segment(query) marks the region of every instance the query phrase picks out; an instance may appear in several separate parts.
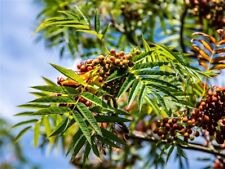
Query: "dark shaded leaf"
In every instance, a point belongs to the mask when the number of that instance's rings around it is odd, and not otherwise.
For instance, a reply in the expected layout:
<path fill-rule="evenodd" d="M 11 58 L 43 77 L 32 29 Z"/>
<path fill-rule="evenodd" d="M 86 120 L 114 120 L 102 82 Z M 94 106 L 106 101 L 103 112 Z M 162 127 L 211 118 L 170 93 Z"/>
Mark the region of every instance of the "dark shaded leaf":
<path fill-rule="evenodd" d="M 97 106 L 104 108 L 110 109 L 109 108 L 109 106 L 102 100 L 96 96 L 88 92 L 85 92 L 80 95 L 87 100 L 88 100 L 93 103 Z"/>
<path fill-rule="evenodd" d="M 95 20 L 95 28 L 96 32 L 99 32 L 100 28 L 100 18 L 99 13 L 96 9 Z"/>
<path fill-rule="evenodd" d="M 69 154 L 76 144 L 81 136 L 82 136 L 82 133 L 80 129 L 74 134 L 74 135 L 72 139 L 72 141 L 68 148 L 66 155 L 67 156 Z"/>
<path fill-rule="evenodd" d="M 102 133 L 100 127 L 99 127 L 95 118 L 93 115 L 93 113 L 82 103 L 78 103 L 77 107 L 79 111 L 84 117 L 93 128 L 101 137 L 102 135 Z"/>
<path fill-rule="evenodd" d="M 86 161 L 87 160 L 90 153 L 91 147 L 89 143 L 86 143 L 86 145 L 83 157 L 83 165 L 85 165 Z"/>
<path fill-rule="evenodd" d="M 119 144 L 123 145 L 127 144 L 125 142 L 116 136 L 116 135 L 109 131 L 103 128 L 101 128 L 102 132 L 104 136 L 105 137 L 109 139 L 110 140 L 114 141 Z"/>
<path fill-rule="evenodd" d="M 81 148 L 82 148 L 86 141 L 85 137 L 83 136 L 81 136 L 76 143 L 74 147 L 74 149 L 73 153 L 71 157 L 71 159 L 74 159 L 79 152 Z"/>
<path fill-rule="evenodd" d="M 126 92 L 130 86 L 131 86 L 135 79 L 134 78 L 132 75 L 129 75 L 124 82 L 119 91 L 117 97 L 119 98 L 122 94 Z"/>
<path fill-rule="evenodd" d="M 30 101 L 32 103 L 75 103 L 75 100 L 72 99 L 67 96 L 68 97 L 64 96 L 46 96 Z"/>
<path fill-rule="evenodd" d="M 62 86 L 53 86 L 46 85 L 44 86 L 33 86 L 32 88 L 43 91 L 58 93 L 69 94 L 77 94 L 79 93 L 76 89 L 72 87 Z"/>
<path fill-rule="evenodd" d="M 137 95 L 139 90 L 140 90 L 141 82 L 138 82 L 140 81 L 136 79 L 135 81 L 134 79 L 134 81 L 128 95 L 128 106 L 130 106 L 130 105 L 134 100 Z"/>
<path fill-rule="evenodd" d="M 91 134 L 87 125 L 84 119 L 83 118 L 78 112 L 74 111 L 73 114 L 74 119 L 77 123 L 79 127 L 89 143 L 90 145 L 91 143 Z"/>
<path fill-rule="evenodd" d="M 56 128 L 50 135 L 50 137 L 53 136 L 60 134 L 63 134 L 64 131 L 65 133 L 65 129 L 68 123 L 69 119 L 67 118 L 65 118 L 59 125 L 58 124 Z"/>
<path fill-rule="evenodd" d="M 71 109 L 67 107 L 57 107 L 53 106 L 48 108 L 42 109 L 33 113 L 33 115 L 42 115 L 57 114 L 61 114 L 69 112 L 71 112 Z"/>
<path fill-rule="evenodd" d="M 110 123 L 117 122 L 127 122 L 131 121 L 128 119 L 115 116 L 105 116 L 97 115 L 96 117 L 95 115 L 95 120 L 96 118 L 97 122 L 112 122 Z"/>

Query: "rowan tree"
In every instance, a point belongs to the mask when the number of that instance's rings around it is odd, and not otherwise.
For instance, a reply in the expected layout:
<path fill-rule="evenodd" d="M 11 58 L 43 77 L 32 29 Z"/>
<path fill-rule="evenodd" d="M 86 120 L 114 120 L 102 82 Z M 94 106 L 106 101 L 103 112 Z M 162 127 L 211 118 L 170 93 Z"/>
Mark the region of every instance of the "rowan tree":
<path fill-rule="evenodd" d="M 65 151 L 71 158 L 71 163 L 79 168 L 137 168 L 165 167 L 173 152 L 180 168 L 188 167 L 188 157 L 184 150 L 198 151 L 211 154 L 214 159 L 197 159 L 201 160 L 208 160 L 214 169 L 225 168 L 224 158 L 225 138 L 225 87 L 211 84 L 214 80 L 225 69 L 225 40 L 224 19 L 225 2 L 221 0 L 192 0 L 188 1 L 178 0 L 171 1 L 165 0 L 126 0 L 104 1 L 92 0 L 87 1 L 71 0 L 41 0 L 42 10 L 38 17 L 39 25 L 36 31 L 39 37 L 45 41 L 47 46 L 57 48 L 61 57 L 82 58 L 82 62 L 78 64 L 76 68 L 70 69 L 54 64 L 50 64 L 64 76 L 54 80 L 43 78 L 46 84 L 32 87 L 37 98 L 21 106 L 31 110 L 16 115 L 23 116 L 28 116 L 28 120 L 21 122 L 15 126 L 27 125 L 19 134 L 17 139 L 30 129 L 34 130 L 34 143 L 35 147 L 49 145 L 53 147 L 61 144 Z"/>

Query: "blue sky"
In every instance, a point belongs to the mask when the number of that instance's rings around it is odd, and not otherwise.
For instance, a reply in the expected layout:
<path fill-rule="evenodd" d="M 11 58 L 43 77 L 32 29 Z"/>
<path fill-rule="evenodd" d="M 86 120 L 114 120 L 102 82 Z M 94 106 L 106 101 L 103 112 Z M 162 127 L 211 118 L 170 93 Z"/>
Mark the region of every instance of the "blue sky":
<path fill-rule="evenodd" d="M 38 7 L 30 1 L 26 0 L 0 0 L 0 73 L 0 115 L 8 119 L 13 123 L 22 119 L 12 115 L 21 111 L 23 111 L 15 106 L 25 103 L 33 98 L 29 92 L 31 91 L 29 87 L 31 86 L 43 84 L 42 76 L 46 76 L 54 81 L 59 74 L 48 63 L 54 63 L 69 67 L 73 67 L 74 63 L 71 59 L 66 59 L 60 60 L 57 51 L 45 49 L 43 43 L 35 43 L 35 36 L 33 32 L 35 28 L 35 18 L 38 12 Z M 39 149 L 35 149 L 33 146 L 31 133 L 27 133 L 22 140 L 22 145 L 25 150 L 26 155 L 34 162 L 41 165 L 45 169 L 65 169 L 63 168 L 69 169 L 73 167 L 69 164 L 63 153 L 57 150 L 50 154 L 44 153 Z M 0 157 L 0 160 L 5 157 Z"/>
<path fill-rule="evenodd" d="M 8 119 L 13 123 L 22 119 L 12 115 L 21 111 L 23 111 L 15 106 L 23 104 L 32 99 L 34 97 L 29 94 L 29 86 L 39 85 L 43 83 L 41 76 L 45 76 L 55 81 L 59 73 L 52 68 L 48 63 L 54 63 L 59 64 L 62 66 L 73 68 L 75 64 L 71 59 L 66 59 L 60 60 L 58 56 L 58 51 L 50 50 L 45 48 L 43 43 L 35 43 L 35 36 L 33 32 L 35 28 L 35 18 L 39 11 L 38 7 L 31 1 L 25 0 L 0 0 L 0 115 Z M 69 169 L 73 167 L 68 164 L 68 159 L 60 152 L 55 151 L 50 154 L 44 153 L 37 149 L 33 148 L 32 137 L 31 133 L 29 133 L 23 138 L 22 143 L 23 147 L 27 155 L 33 161 L 40 164 L 45 169 L 62 169 L 66 168 Z M 204 154 L 200 154 L 195 152 L 191 152 L 191 160 L 198 156 L 204 156 Z M 225 85 L 225 82 L 224 78 L 220 78 L 219 83 Z M 174 167 L 174 163 L 171 161 L 168 167 Z M 193 166 L 199 166 L 198 164 L 192 163 Z"/>

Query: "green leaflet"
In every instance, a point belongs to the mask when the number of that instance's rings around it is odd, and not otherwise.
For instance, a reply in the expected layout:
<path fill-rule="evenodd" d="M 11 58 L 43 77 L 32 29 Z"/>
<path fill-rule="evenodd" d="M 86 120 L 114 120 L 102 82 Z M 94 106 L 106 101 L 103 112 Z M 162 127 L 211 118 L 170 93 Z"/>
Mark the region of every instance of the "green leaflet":
<path fill-rule="evenodd" d="M 163 106 L 165 108 L 166 112 L 170 112 L 169 111 L 165 103 L 164 99 L 159 93 L 155 92 L 151 94 L 154 95 L 155 99 L 157 100 L 158 104 Z"/>
<path fill-rule="evenodd" d="M 145 51 L 150 51 L 151 50 L 149 45 L 146 40 L 145 41 L 143 34 L 142 36 L 142 40 L 144 47 Z"/>
<path fill-rule="evenodd" d="M 161 86 L 157 84 L 154 84 L 150 83 L 146 85 L 149 87 L 153 87 L 152 88 L 157 90 L 173 98 L 178 101 L 177 97 L 170 92 L 170 91 L 163 86 Z"/>
<path fill-rule="evenodd" d="M 73 112 L 73 117 L 76 122 L 77 122 L 79 127 L 89 143 L 91 144 L 91 134 L 87 125 L 85 121 L 81 115 L 76 111 Z"/>
<path fill-rule="evenodd" d="M 149 75 L 145 76 L 141 76 L 142 82 L 143 80 L 146 84 L 146 85 L 150 84 L 148 85 L 153 85 L 157 88 L 159 86 L 161 86 L 165 89 L 167 88 L 171 90 L 171 89 L 180 90 L 178 87 L 179 86 L 176 86 L 164 80 L 160 80 L 159 78 L 152 78 L 152 76 L 148 76 Z M 156 86 L 157 84 L 158 86 Z"/>
<path fill-rule="evenodd" d="M 165 20 L 163 14 L 164 13 L 159 13 L 159 15 L 160 25 L 165 35 L 167 34 L 167 26 L 165 22 Z"/>
<path fill-rule="evenodd" d="M 88 26 L 90 22 L 90 21 L 83 13 L 80 8 L 76 5 L 74 5 L 74 6 L 79 13 L 81 17 L 82 15 L 82 17 Z"/>
<path fill-rule="evenodd" d="M 180 156 L 181 156 L 187 159 L 187 155 L 186 154 L 183 150 L 183 149 L 178 146 L 177 147 L 177 152 L 179 155 Z"/>
<path fill-rule="evenodd" d="M 76 31 L 86 33 L 94 35 L 99 39 L 101 40 L 103 36 L 103 35 L 96 32 L 97 31 L 92 30 L 88 29 L 90 30 L 83 30 L 81 29 Z"/>
<path fill-rule="evenodd" d="M 84 29 L 88 29 L 89 27 L 89 25 L 85 25 L 85 24 L 77 20 L 73 19 L 67 19 L 60 17 L 54 17 L 56 18 L 51 18 L 44 21 L 40 24 L 40 26 L 34 31 L 37 32 L 42 31 L 42 30 L 47 28 L 51 26 L 68 27 L 72 27 L 78 29 L 82 28 Z"/>
<path fill-rule="evenodd" d="M 114 141 L 119 144 L 123 145 L 127 144 L 126 143 L 111 132 L 103 128 L 101 128 L 102 132 L 104 136 L 105 137 L 110 140 Z"/>
<path fill-rule="evenodd" d="M 43 91 L 51 92 L 55 93 L 70 94 L 78 94 L 79 92 L 75 89 L 73 87 L 61 86 L 43 85 L 45 86 L 33 86 L 32 88 Z"/>
<path fill-rule="evenodd" d="M 50 143 L 53 144 L 54 142 L 54 137 L 50 137 L 50 136 L 52 132 L 49 120 L 49 116 L 48 115 L 44 115 L 42 119 L 42 123 L 45 129 L 45 131 Z"/>
<path fill-rule="evenodd" d="M 30 119 L 32 120 L 28 120 L 20 122 L 12 126 L 12 128 L 13 128 L 23 125 L 31 123 L 34 123 L 38 121 L 37 119 Z"/>
<path fill-rule="evenodd" d="M 155 46 L 160 50 L 158 52 L 162 54 L 167 57 L 167 58 L 171 60 L 172 58 L 172 60 L 175 59 L 181 64 L 183 65 L 187 65 L 186 64 L 184 61 L 184 60 L 171 50 L 162 45 L 154 44 L 154 46 Z"/>
<path fill-rule="evenodd" d="M 101 113 L 102 112 L 102 108 L 99 106 L 94 106 L 90 108 L 89 107 L 90 111 L 98 113 Z"/>
<path fill-rule="evenodd" d="M 132 70 L 138 70 L 149 69 L 155 67 L 159 67 L 164 66 L 169 64 L 169 62 L 146 62 L 144 63 L 138 63 L 133 66 Z"/>
<path fill-rule="evenodd" d="M 75 100 L 72 99 L 67 96 L 43 96 L 45 97 L 38 98 L 34 100 L 30 101 L 30 103 L 75 103 Z"/>
<path fill-rule="evenodd" d="M 77 107 L 79 111 L 84 117 L 93 128 L 101 137 L 102 135 L 102 133 L 100 127 L 99 127 L 95 118 L 93 115 L 93 114 L 83 103 L 79 103 L 78 102 Z"/>
<path fill-rule="evenodd" d="M 115 116 L 105 116 L 97 115 L 99 116 L 95 116 L 96 121 L 99 122 L 113 122 L 111 123 L 116 122 L 128 122 L 131 120 L 123 118 Z"/>
<path fill-rule="evenodd" d="M 144 69 L 146 70 L 135 70 L 134 73 L 138 75 L 146 75 L 151 76 L 155 75 L 166 76 L 176 76 L 176 73 L 166 72 L 168 71 L 153 70 L 148 70 Z"/>
<path fill-rule="evenodd" d="M 30 112 L 26 111 L 24 112 L 23 112 L 15 114 L 15 116 L 32 116 L 34 112 L 28 111 Z"/>
<path fill-rule="evenodd" d="M 64 132 L 69 120 L 70 119 L 66 118 L 58 125 L 57 125 L 56 129 L 50 134 L 50 137 L 53 136 L 60 134 L 62 134 Z"/>
<path fill-rule="evenodd" d="M 87 159 L 90 153 L 91 147 L 89 143 L 86 143 L 86 145 L 83 157 L 83 165 L 85 165 Z"/>
<path fill-rule="evenodd" d="M 24 104 L 17 106 L 23 108 L 28 108 L 37 109 L 48 108 L 49 106 L 50 105 L 38 104 Z"/>
<path fill-rule="evenodd" d="M 118 79 L 124 76 L 124 75 L 125 74 L 121 75 L 122 74 L 117 71 L 115 71 L 106 79 L 105 83 L 107 83 L 114 80 Z"/>
<path fill-rule="evenodd" d="M 125 111 L 121 109 L 114 109 L 115 113 L 119 115 L 128 115 L 130 114 Z"/>
<path fill-rule="evenodd" d="M 109 109 L 109 107 L 104 101 L 100 99 L 96 96 L 95 95 L 88 92 L 85 92 L 81 94 L 82 97 L 90 101 L 96 105 L 97 106 L 99 106 L 103 108 Z"/>
<path fill-rule="evenodd" d="M 76 143 L 74 147 L 74 149 L 73 153 L 71 157 L 71 160 L 75 158 L 78 153 L 83 146 L 85 144 L 86 140 L 84 136 L 81 136 Z"/>
<path fill-rule="evenodd" d="M 79 18 L 74 12 L 68 11 L 58 11 L 58 12 L 63 14 L 69 18 L 75 19 L 79 19 Z"/>
<path fill-rule="evenodd" d="M 153 51 L 150 51 L 142 53 L 141 54 L 133 57 L 132 59 L 135 63 L 136 65 L 136 63 L 141 61 L 147 58 L 152 52 Z"/>
<path fill-rule="evenodd" d="M 54 82 L 45 77 L 42 77 L 46 83 L 47 85 L 56 86 L 57 86 Z"/>
<path fill-rule="evenodd" d="M 100 18 L 99 13 L 96 9 L 95 20 L 95 26 L 94 24 L 96 32 L 99 32 L 100 28 Z"/>
<path fill-rule="evenodd" d="M 60 107 L 52 106 L 54 107 L 50 107 L 48 108 L 42 109 L 33 113 L 33 115 L 42 115 L 57 114 L 61 114 L 69 112 L 71 112 L 71 109 L 67 107 Z"/>
<path fill-rule="evenodd" d="M 25 128 L 18 133 L 14 140 L 16 143 L 28 130 L 32 127 L 30 126 L 29 126 Z"/>
<path fill-rule="evenodd" d="M 147 102 L 152 108 L 154 111 L 154 113 L 159 114 L 160 114 L 160 109 L 158 105 L 156 104 L 158 103 L 156 103 L 151 99 L 147 96 L 145 96 L 145 98 Z"/>
<path fill-rule="evenodd" d="M 48 96 L 48 94 L 41 92 L 30 92 L 31 94 L 37 97 L 43 97 Z"/>
<path fill-rule="evenodd" d="M 132 75 L 129 75 L 126 79 L 121 87 L 117 96 L 119 98 L 122 94 L 126 92 L 130 86 L 131 86 L 135 79 L 134 78 Z"/>
<path fill-rule="evenodd" d="M 111 140 L 107 138 L 102 138 L 104 137 L 97 136 L 98 140 L 99 140 L 104 144 L 106 144 L 110 146 L 111 147 L 121 148 L 120 147 L 120 146 L 116 144 Z"/>
<path fill-rule="evenodd" d="M 137 95 L 141 85 L 142 84 L 138 81 L 140 80 L 135 79 L 132 86 L 130 92 L 129 90 L 128 101 L 128 106 L 132 103 Z"/>
<path fill-rule="evenodd" d="M 59 24 L 56 26 L 62 27 L 62 25 L 65 29 L 66 27 L 69 28 L 73 28 L 81 30 L 85 30 L 90 29 L 90 27 L 86 25 L 78 24 L 77 25 L 71 24 L 62 24 L 64 25 Z"/>
<path fill-rule="evenodd" d="M 174 149 L 174 146 L 172 145 L 169 150 L 167 156 L 166 161 L 167 163 Z"/>
<path fill-rule="evenodd" d="M 106 25 L 106 26 L 101 32 L 103 36 L 102 38 L 104 38 L 104 37 L 108 30 L 110 26 L 110 23 Z"/>
<path fill-rule="evenodd" d="M 91 146 L 94 154 L 98 157 L 100 157 L 99 151 L 97 146 L 95 142 L 95 136 L 92 136 L 91 139 Z"/>
<path fill-rule="evenodd" d="M 65 68 L 54 64 L 51 64 L 53 67 L 66 76 L 71 79 L 74 80 L 80 84 L 85 86 L 86 84 L 84 80 L 82 79 L 80 75 L 79 75 L 74 71 L 70 69 Z"/>
<path fill-rule="evenodd" d="M 41 121 L 37 121 L 35 124 L 34 129 L 34 147 L 37 147 L 38 145 L 39 138 L 40 134 L 40 125 Z"/>
<path fill-rule="evenodd" d="M 138 102 L 139 104 L 138 103 L 139 107 L 139 109 L 140 111 L 144 102 L 144 99 L 146 95 L 145 91 L 146 93 L 146 86 L 144 85 L 142 85 L 140 91 Z"/>
<path fill-rule="evenodd" d="M 72 143 L 69 145 L 66 155 L 67 156 L 71 151 L 74 147 L 79 139 L 82 135 L 82 133 L 80 129 L 74 134 L 74 135 L 72 139 Z"/>

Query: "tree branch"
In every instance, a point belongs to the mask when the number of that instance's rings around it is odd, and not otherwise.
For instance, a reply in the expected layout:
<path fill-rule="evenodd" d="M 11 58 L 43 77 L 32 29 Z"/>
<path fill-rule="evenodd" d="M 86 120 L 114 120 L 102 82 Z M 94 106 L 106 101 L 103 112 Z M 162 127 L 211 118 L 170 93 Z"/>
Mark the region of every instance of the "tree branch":
<path fill-rule="evenodd" d="M 209 148 L 204 146 L 204 145 L 197 144 L 193 143 L 189 143 L 185 144 L 174 142 L 171 143 L 165 140 L 159 140 L 154 137 L 145 137 L 133 135 L 129 135 L 128 138 L 131 139 L 146 141 L 156 143 L 160 141 L 161 144 L 173 144 L 180 147 L 184 149 L 193 150 L 203 152 L 214 155 L 219 156 L 225 158 L 225 154 L 215 150 Z"/>

